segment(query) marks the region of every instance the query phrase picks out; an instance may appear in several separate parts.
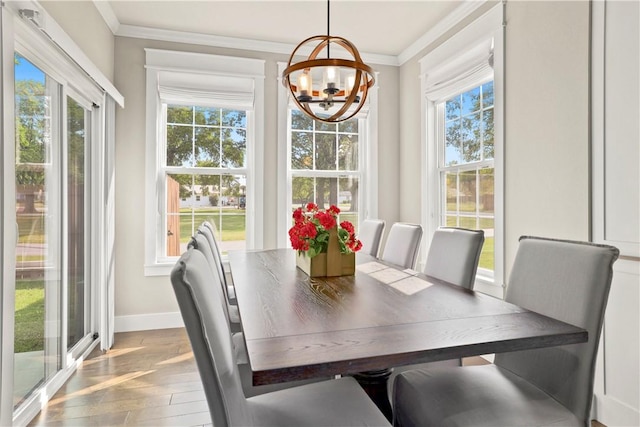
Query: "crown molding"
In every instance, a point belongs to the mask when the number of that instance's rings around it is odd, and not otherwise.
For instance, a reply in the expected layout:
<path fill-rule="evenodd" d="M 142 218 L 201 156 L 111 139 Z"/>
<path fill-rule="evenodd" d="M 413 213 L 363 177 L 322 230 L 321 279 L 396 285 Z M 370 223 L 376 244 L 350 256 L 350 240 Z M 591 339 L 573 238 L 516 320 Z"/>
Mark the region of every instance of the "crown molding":
<path fill-rule="evenodd" d="M 136 38 L 228 48 L 289 55 L 296 46 L 291 44 L 204 34 L 161 29 L 120 24 L 108 1 L 102 0 L 93 0 L 97 9 L 115 36 Z M 361 52 L 362 59 L 367 63 L 380 65 L 401 66 L 465 19 L 490 0 L 465 0 L 462 4 L 397 56 Z M 311 48 L 308 52 L 300 51 L 301 54 L 310 54 Z"/>
<path fill-rule="evenodd" d="M 115 35 L 121 37 L 126 37 L 201 45 L 244 50 L 290 55 L 296 46 L 291 44 L 230 37 L 178 31 L 127 25 L 120 25 Z M 388 55 L 361 53 L 362 59 L 368 63 L 373 63 L 381 65 L 389 65 L 398 66 L 397 57 Z M 301 48 L 300 53 L 307 54 L 312 53 L 310 48 L 307 53 Z"/>
<path fill-rule="evenodd" d="M 120 23 L 112 9 L 108 1 L 100 0 L 93 0 L 94 5 L 113 34 L 115 35 L 118 30 Z"/>
<path fill-rule="evenodd" d="M 425 48 L 442 36 L 486 3 L 489 0 L 466 0 L 461 5 L 439 22 L 426 33 L 418 39 L 397 56 L 398 65 L 402 65 L 412 58 Z"/>

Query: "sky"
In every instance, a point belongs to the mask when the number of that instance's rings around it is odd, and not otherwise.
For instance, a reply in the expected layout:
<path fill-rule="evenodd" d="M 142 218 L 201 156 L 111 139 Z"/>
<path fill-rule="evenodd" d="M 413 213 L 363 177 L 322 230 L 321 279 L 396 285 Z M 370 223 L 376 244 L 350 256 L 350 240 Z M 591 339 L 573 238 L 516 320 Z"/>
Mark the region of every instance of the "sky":
<path fill-rule="evenodd" d="M 16 54 L 16 58 L 18 62 L 15 66 L 15 80 L 35 80 L 44 84 L 45 82 L 45 76 L 44 72 L 39 69 L 23 57 Z"/>

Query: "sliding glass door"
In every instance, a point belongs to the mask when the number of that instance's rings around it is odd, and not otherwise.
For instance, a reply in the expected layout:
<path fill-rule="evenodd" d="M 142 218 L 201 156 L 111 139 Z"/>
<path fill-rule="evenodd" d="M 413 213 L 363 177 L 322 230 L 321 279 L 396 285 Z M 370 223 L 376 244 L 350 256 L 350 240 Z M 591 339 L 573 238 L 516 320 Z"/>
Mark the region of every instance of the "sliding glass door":
<path fill-rule="evenodd" d="M 60 149 L 60 114 L 61 86 L 54 80 L 22 56 L 15 55 L 15 120 L 16 150 L 15 159 L 17 240 L 16 245 L 14 349 L 14 406 L 18 405 L 61 367 L 61 304 L 62 282 L 61 255 L 62 243 L 60 229 L 62 215 L 60 200 L 62 195 L 60 181 L 61 166 Z"/>
<path fill-rule="evenodd" d="M 67 353 L 76 354 L 86 350 L 93 334 L 90 321 L 91 291 L 89 260 L 90 210 L 88 162 L 89 158 L 91 113 L 86 101 L 77 96 L 65 95 L 70 89 L 66 88 L 25 57 L 16 52 L 14 61 L 15 123 L 16 243 L 14 342 L 14 409 L 25 401 L 63 367 L 63 358 Z"/>
<path fill-rule="evenodd" d="M 88 231 L 87 216 L 88 210 L 86 193 L 88 186 L 86 171 L 87 149 L 89 145 L 86 143 L 90 114 L 81 104 L 71 97 L 66 97 L 67 125 L 67 165 L 66 169 L 67 229 L 67 293 L 67 349 L 69 350 L 79 342 L 87 333 L 88 314 L 87 310 L 90 306 L 90 286 L 88 286 L 88 257 L 86 256 Z"/>
<path fill-rule="evenodd" d="M 61 37 L 55 22 L 34 2 L 4 2 L 0 8 L 0 190 L 0 411 L 0 425 L 28 425 L 47 401 L 59 390 L 94 348 L 108 349 L 113 341 L 113 318 L 114 142 L 115 96 L 122 102 L 121 96 L 68 39 Z"/>

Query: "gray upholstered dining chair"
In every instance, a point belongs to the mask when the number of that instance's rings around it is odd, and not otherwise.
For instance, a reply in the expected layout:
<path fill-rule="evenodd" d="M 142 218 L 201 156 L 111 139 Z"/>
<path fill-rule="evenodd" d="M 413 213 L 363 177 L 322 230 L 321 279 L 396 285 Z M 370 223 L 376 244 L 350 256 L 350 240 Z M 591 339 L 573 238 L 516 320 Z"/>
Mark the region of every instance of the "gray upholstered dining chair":
<path fill-rule="evenodd" d="M 474 230 L 452 227 L 440 227 L 435 231 L 430 244 L 424 273 L 429 276 L 468 289 L 473 289 L 480 256 L 484 241 L 484 232 L 480 230 Z M 462 365 L 462 359 L 453 359 L 434 362 L 408 365 L 393 368 L 393 371 L 388 381 L 388 392 L 391 400 L 393 397 L 393 382 L 400 373 L 413 369 L 449 367 Z"/>
<path fill-rule="evenodd" d="M 198 228 L 198 232 L 205 235 L 210 246 L 216 263 L 216 267 L 219 273 L 225 289 L 225 295 L 230 303 L 235 304 L 235 290 L 231 276 L 224 268 L 222 257 L 215 235 L 214 226 L 208 221 L 204 221 Z"/>
<path fill-rule="evenodd" d="M 434 232 L 428 252 L 424 273 L 429 276 L 469 289 L 473 289 L 480 256 L 484 241 L 484 231 L 452 227 L 441 227 Z"/>
<path fill-rule="evenodd" d="M 396 222 L 392 225 L 388 234 L 384 249 L 380 259 L 406 268 L 414 268 L 423 232 L 422 227 L 417 224 L 413 224 Z"/>
<path fill-rule="evenodd" d="M 590 340 L 586 343 L 497 354 L 493 365 L 457 367 L 434 370 L 416 370 L 404 372 L 396 378 L 394 388 L 394 424 L 400 426 L 535 426 L 548 425 L 589 427 L 593 394 L 595 361 L 604 315 L 612 278 L 612 266 L 620 253 L 615 247 L 589 243 L 522 236 L 504 299 L 519 306 L 586 329 Z"/>
<path fill-rule="evenodd" d="M 382 236 L 385 226 L 385 221 L 377 219 L 368 219 L 360 223 L 357 236 L 362 243 L 361 253 L 365 253 L 377 258 L 379 253 L 380 245 L 382 240 Z"/>
<path fill-rule="evenodd" d="M 232 340 L 237 361 L 243 390 L 246 397 L 249 397 L 294 386 L 319 381 L 315 379 L 311 380 L 297 381 L 282 384 L 278 384 L 254 386 L 252 382 L 252 373 L 249 365 L 248 358 L 239 316 L 238 306 L 230 304 L 225 298 L 226 303 L 223 307 L 229 323 L 232 336 Z M 216 268 L 213 264 L 213 257 L 207 240 L 203 234 L 198 233 L 189 240 L 188 249 L 193 249 L 198 250 L 204 254 L 211 271 L 211 286 L 219 286 L 223 289 L 223 284 L 218 280 L 219 274 Z"/>
<path fill-rule="evenodd" d="M 188 248 L 193 248 L 202 252 L 207 260 L 209 266 L 210 266 L 212 275 L 219 277 L 221 272 L 213 253 L 213 250 L 209 241 L 204 233 L 199 232 L 191 238 L 188 244 Z M 241 330 L 240 320 L 238 306 L 230 302 L 228 298 L 225 298 L 226 302 L 225 307 L 225 312 L 232 332 L 240 332 Z M 220 281 L 218 281 L 225 296 L 227 295 L 225 291 L 225 285 Z"/>
<path fill-rule="evenodd" d="M 203 385 L 213 425 L 217 427 L 230 426 L 343 426 L 348 425 L 381 426 L 390 424 L 360 387 L 356 381 L 349 377 L 318 382 L 268 393 L 248 398 L 244 395 L 230 331 L 224 315 L 224 294 L 219 290 L 212 292 L 210 269 L 203 254 L 196 250 L 190 249 L 182 255 L 172 270 L 171 280 L 191 344 Z M 214 289 L 221 288 L 217 284 Z"/>

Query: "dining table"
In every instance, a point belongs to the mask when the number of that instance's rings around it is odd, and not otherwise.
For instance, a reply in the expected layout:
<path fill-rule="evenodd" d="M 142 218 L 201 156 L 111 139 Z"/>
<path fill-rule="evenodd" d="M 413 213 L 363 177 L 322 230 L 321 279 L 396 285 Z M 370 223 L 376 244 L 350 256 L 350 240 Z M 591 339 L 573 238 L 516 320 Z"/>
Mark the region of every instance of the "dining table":
<path fill-rule="evenodd" d="M 545 316 L 485 294 L 450 284 L 415 271 L 390 264 L 365 254 L 356 254 L 356 274 L 336 277 L 310 277 L 296 266 L 296 252 L 291 249 L 229 251 L 228 256 L 248 358 L 254 385 L 260 385 L 341 375 L 354 375 L 387 417 L 391 414 L 386 382 L 393 367 L 418 363 L 586 342 L 588 338 L 586 330 Z"/>

